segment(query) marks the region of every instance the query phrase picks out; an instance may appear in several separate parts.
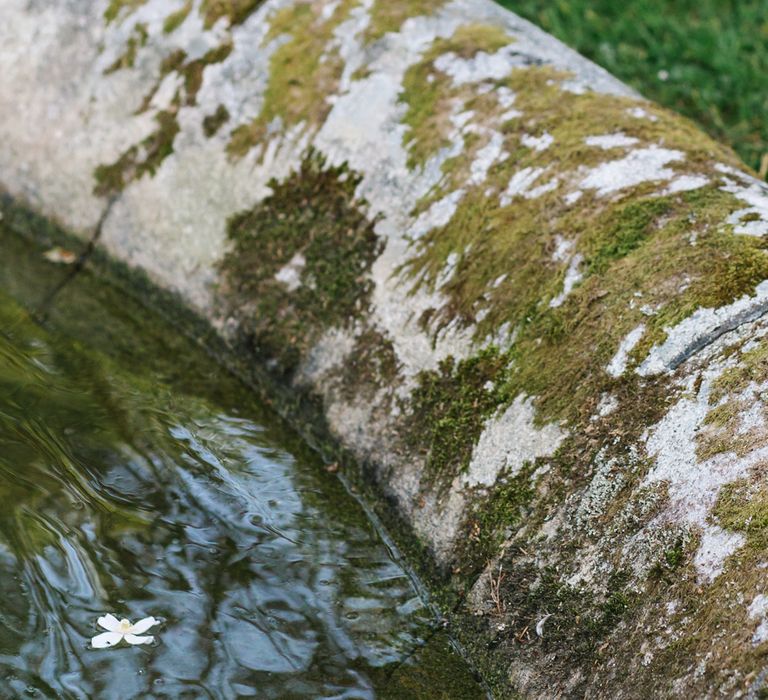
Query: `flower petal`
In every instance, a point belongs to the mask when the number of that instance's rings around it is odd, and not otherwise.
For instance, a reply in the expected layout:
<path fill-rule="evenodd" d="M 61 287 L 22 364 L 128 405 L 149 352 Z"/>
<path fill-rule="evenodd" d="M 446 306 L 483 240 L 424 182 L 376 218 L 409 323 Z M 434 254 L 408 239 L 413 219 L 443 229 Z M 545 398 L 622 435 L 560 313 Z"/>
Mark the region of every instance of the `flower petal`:
<path fill-rule="evenodd" d="M 123 637 L 123 635 L 117 632 L 105 632 L 92 638 L 91 642 L 92 648 L 108 648 L 117 645 Z"/>
<path fill-rule="evenodd" d="M 160 623 L 160 621 L 150 616 L 139 621 L 133 625 L 131 627 L 129 631 L 132 634 L 140 634 L 146 631 L 153 626 Z"/>
<path fill-rule="evenodd" d="M 111 632 L 117 632 L 120 628 L 120 621 L 113 615 L 108 613 L 108 614 L 98 618 L 97 623 L 103 628 Z"/>
<path fill-rule="evenodd" d="M 126 642 L 133 645 L 137 645 L 150 643 L 155 640 L 153 636 L 138 636 L 131 634 L 126 634 L 125 637 Z"/>

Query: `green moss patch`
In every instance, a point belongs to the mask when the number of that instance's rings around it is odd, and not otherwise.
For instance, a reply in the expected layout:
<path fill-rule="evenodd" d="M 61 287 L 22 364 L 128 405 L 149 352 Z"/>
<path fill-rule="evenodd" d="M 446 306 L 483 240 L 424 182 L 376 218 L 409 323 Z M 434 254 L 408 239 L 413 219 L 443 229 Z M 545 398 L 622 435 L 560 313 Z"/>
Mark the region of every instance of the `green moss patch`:
<path fill-rule="evenodd" d="M 334 29 L 348 17 L 357 0 L 343 0 L 328 19 L 321 14 L 322 6 L 304 2 L 297 2 L 284 7 L 269 19 L 270 29 L 266 38 L 266 44 L 283 36 L 288 39 L 271 54 L 269 77 L 260 114 L 251 123 L 242 125 L 233 131 L 228 150 L 231 157 L 241 157 L 266 139 L 268 125 L 279 119 L 284 129 L 303 122 L 308 129 L 316 128 L 323 122 L 330 110 L 329 98 L 336 90 L 343 68 L 337 49 L 329 49 Z"/>
<path fill-rule="evenodd" d="M 205 135 L 209 138 L 211 137 L 229 120 L 230 116 L 229 112 L 223 104 L 220 104 L 217 108 L 214 113 L 205 117 L 202 124 Z"/>
<path fill-rule="evenodd" d="M 122 191 L 129 182 L 139 178 L 146 174 L 153 175 L 162 163 L 173 151 L 173 142 L 179 130 L 175 112 L 171 111 L 163 111 L 156 114 L 157 129 L 138 145 L 131 146 L 112 164 L 98 166 L 94 172 L 95 182 L 94 193 L 100 196 L 108 196 Z"/>
<path fill-rule="evenodd" d="M 768 464 L 764 464 L 756 469 L 752 477 L 728 484 L 722 488 L 712 515 L 719 524 L 730 530 L 744 533 L 748 538 L 750 546 L 758 547 L 768 554 L 768 481 L 765 477 L 768 473 Z"/>
<path fill-rule="evenodd" d="M 493 52 L 511 43 L 513 39 L 498 26 L 483 24 L 468 24 L 460 27 L 451 38 L 437 40 L 419 61 L 408 69 L 404 78 L 400 100 L 408 106 L 403 122 L 410 128 L 404 138 L 404 144 L 409 150 L 409 167 L 413 168 L 424 164 L 430 155 L 449 145 L 453 128 L 450 121 L 452 106 L 459 92 L 469 94 L 472 89 L 452 90 L 448 76 L 435 69 L 434 62 L 445 53 L 452 52 L 465 59 L 471 58 L 482 51 Z"/>
<path fill-rule="evenodd" d="M 176 116 L 179 107 L 196 105 L 198 93 L 202 85 L 204 71 L 207 66 L 224 61 L 232 51 L 232 43 L 225 42 L 209 51 L 199 59 L 189 60 L 184 50 L 177 50 L 165 57 L 160 66 L 160 73 L 152 88 L 145 96 L 136 113 L 147 112 L 163 80 L 172 73 L 177 73 L 182 77 L 181 85 L 174 95 L 168 108 L 158 112 L 155 117 L 158 126 L 155 131 L 141 142 L 126 149 L 113 163 L 100 165 L 94 171 L 95 184 L 94 193 L 103 196 L 120 192 L 130 183 L 146 174 L 153 175 L 166 157 L 173 153 L 173 142 L 180 129 Z M 206 135 L 211 135 L 230 117 L 221 105 L 214 114 L 204 118 L 202 126 Z"/>
<path fill-rule="evenodd" d="M 480 436 L 486 421 L 500 406 L 510 399 L 507 382 L 509 358 L 492 347 L 457 363 L 452 356 L 442 361 L 437 370 L 423 371 L 417 376 L 418 386 L 409 398 L 411 434 L 408 439 L 410 444 L 426 453 L 426 469 L 443 483 L 450 483 L 454 476 L 468 468 L 473 448 Z"/>
<path fill-rule="evenodd" d="M 134 28 L 132 33 L 128 40 L 124 53 L 115 60 L 104 72 L 106 74 L 112 73 L 122 69 L 134 67 L 137 50 L 146 45 L 148 37 L 147 25 L 141 23 L 137 23 Z"/>
<path fill-rule="evenodd" d="M 517 530 L 530 511 L 530 507 L 536 496 L 536 489 L 531 476 L 535 468 L 534 464 L 528 463 L 513 477 L 502 477 L 499 483 L 490 488 L 489 492 L 473 501 L 462 525 L 463 533 L 457 544 L 454 558 L 455 562 L 453 573 L 460 576 L 463 581 L 470 583 L 497 555 L 502 544 L 511 534 Z"/>
<path fill-rule="evenodd" d="M 282 182 L 271 182 L 272 194 L 250 211 L 234 217 L 229 223 L 229 237 L 234 247 L 221 264 L 225 281 L 220 294 L 224 312 L 238 317 L 251 347 L 261 357 L 277 360 L 281 372 L 290 372 L 324 330 L 335 327 L 346 327 L 365 311 L 372 285 L 366 275 L 381 246 L 373 230 L 373 223 L 365 214 L 366 204 L 354 195 L 360 179 L 345 167 L 327 167 L 322 157 L 310 152 L 299 169 Z M 292 264 L 299 281 L 295 289 L 275 277 L 280 270 Z"/>
<path fill-rule="evenodd" d="M 147 0 L 110 0 L 108 5 L 104 13 L 104 18 L 108 24 L 114 21 L 123 10 L 131 11 L 145 4 Z"/>
<path fill-rule="evenodd" d="M 447 0 L 402 0 L 395 2 L 384 0 L 375 0 L 370 12 L 370 23 L 365 34 L 366 41 L 371 42 L 375 41 L 387 33 L 397 31 L 407 19 L 437 12 L 440 8 L 446 4 Z"/>
<path fill-rule="evenodd" d="M 203 0 L 201 7 L 201 13 L 204 19 L 204 25 L 206 29 L 210 29 L 219 19 L 226 18 L 230 26 L 241 24 L 262 4 L 264 0 Z"/>
<path fill-rule="evenodd" d="M 184 22 L 191 11 L 192 7 L 192 0 L 187 0 L 183 6 L 178 10 L 170 14 L 164 21 L 163 28 L 164 33 L 168 34 L 174 31 Z"/>
<path fill-rule="evenodd" d="M 421 164 L 456 137 L 464 141 L 461 154 L 443 163 L 443 179 L 417 207 L 416 214 L 460 187 L 466 191 L 451 221 L 418 239 L 401 271 L 413 281 L 415 290 L 440 291 L 446 302 L 423 320 L 424 329 L 435 335 L 452 322 L 471 328 L 480 345 L 504 326 L 519 331 L 513 351 L 514 369 L 510 381 L 519 392 L 538 397 L 541 420 L 575 420 L 582 406 L 605 381 L 605 368 L 626 334 L 642 323 L 647 331 L 632 355 L 632 362 L 640 361 L 653 344 L 665 340 L 665 328 L 679 322 L 701 306 L 716 307 L 753 292 L 756 285 L 768 276 L 768 258 L 763 241 L 733 234 L 725 219 L 743 205 L 732 195 L 721 191 L 714 163 L 737 164 L 734 154 L 697 132 L 689 122 L 652 105 L 628 98 L 592 93 L 575 94 L 561 87 L 571 76 L 542 65 L 517 69 L 495 83 L 497 90 L 479 94 L 473 86 L 455 86 L 433 66 L 436 57 L 449 50 L 468 57 L 478 50 L 495 51 L 508 40 L 467 27 L 448 40 L 440 39 L 406 75 L 402 100 L 408 105 L 405 120 L 411 128 L 405 138 L 413 168 Z M 660 196 L 661 183 L 646 182 L 603 198 L 588 190 L 570 205 L 564 197 L 588 168 L 627 155 L 624 148 L 606 150 L 585 144 L 586 137 L 619 132 L 637 140 L 637 147 L 659 146 L 684 152 L 686 158 L 667 167 L 687 174 L 697 172 L 711 179 L 713 185 L 674 195 Z M 500 128 L 503 138 L 502 151 L 510 155 L 492 166 L 485 182 L 473 187 L 466 187 L 476 155 Z M 539 196 L 502 198 L 511 177 L 525 168 L 541 173 L 532 186 L 549 185 Z M 558 306 L 549 305 L 561 293 L 569 260 L 555 259 L 554 251 L 564 244 L 571 246 L 570 260 L 579 254 L 581 281 Z M 450 132 L 448 114 L 471 111 L 472 123 L 489 128 L 458 136 Z M 553 143 L 543 151 L 524 146 L 524 136 L 550 134 Z M 515 96 L 513 106 L 521 116 L 501 117 L 509 109 L 497 97 L 502 87 Z M 647 118 L 636 118 L 631 111 L 641 103 Z"/>

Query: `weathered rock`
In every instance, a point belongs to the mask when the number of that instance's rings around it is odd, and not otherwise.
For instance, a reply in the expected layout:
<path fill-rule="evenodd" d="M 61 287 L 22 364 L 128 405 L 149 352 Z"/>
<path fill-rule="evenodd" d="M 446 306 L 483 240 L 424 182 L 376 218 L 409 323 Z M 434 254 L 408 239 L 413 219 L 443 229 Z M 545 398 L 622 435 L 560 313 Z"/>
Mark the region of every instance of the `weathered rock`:
<path fill-rule="evenodd" d="M 726 150 L 683 119 L 653 105 L 528 23 L 484 0 L 199 0 L 6 1 L 0 31 L 0 181 L 7 194 L 86 239 L 103 217 L 99 247 L 183 298 L 230 342 L 299 394 L 314 397 L 335 439 L 354 454 L 431 555 L 452 589 L 469 593 L 453 614 L 459 633 L 502 697 L 511 688 L 530 696 L 756 696 L 766 680 L 768 529 L 768 359 L 768 291 L 768 191 Z"/>

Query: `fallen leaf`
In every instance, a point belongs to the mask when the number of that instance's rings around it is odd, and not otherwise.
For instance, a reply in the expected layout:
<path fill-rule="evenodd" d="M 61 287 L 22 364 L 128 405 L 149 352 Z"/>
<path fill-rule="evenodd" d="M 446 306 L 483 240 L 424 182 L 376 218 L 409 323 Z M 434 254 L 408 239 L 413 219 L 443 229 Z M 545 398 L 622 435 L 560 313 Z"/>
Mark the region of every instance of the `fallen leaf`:
<path fill-rule="evenodd" d="M 50 249 L 43 254 L 43 257 L 50 262 L 58 264 L 67 264 L 65 265 L 73 264 L 77 259 L 76 254 L 70 251 L 60 247 L 55 247 Z"/>

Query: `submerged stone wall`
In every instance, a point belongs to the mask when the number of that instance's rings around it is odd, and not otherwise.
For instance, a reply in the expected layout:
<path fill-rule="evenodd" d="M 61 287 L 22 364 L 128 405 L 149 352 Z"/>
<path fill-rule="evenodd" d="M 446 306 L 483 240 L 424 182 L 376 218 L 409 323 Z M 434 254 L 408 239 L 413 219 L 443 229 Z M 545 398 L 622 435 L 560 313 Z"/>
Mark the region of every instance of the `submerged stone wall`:
<path fill-rule="evenodd" d="M 0 185 L 6 194 L 87 240 L 98 230 L 96 246 L 172 291 L 279 382 L 314 400 L 337 442 L 351 451 L 430 555 L 453 598 L 455 628 L 501 698 L 513 692 L 541 697 L 758 696 L 767 680 L 768 618 L 768 300 L 768 191 L 733 155 L 681 118 L 653 105 L 540 30 L 485 0 L 6 0 L 0 25 Z"/>

